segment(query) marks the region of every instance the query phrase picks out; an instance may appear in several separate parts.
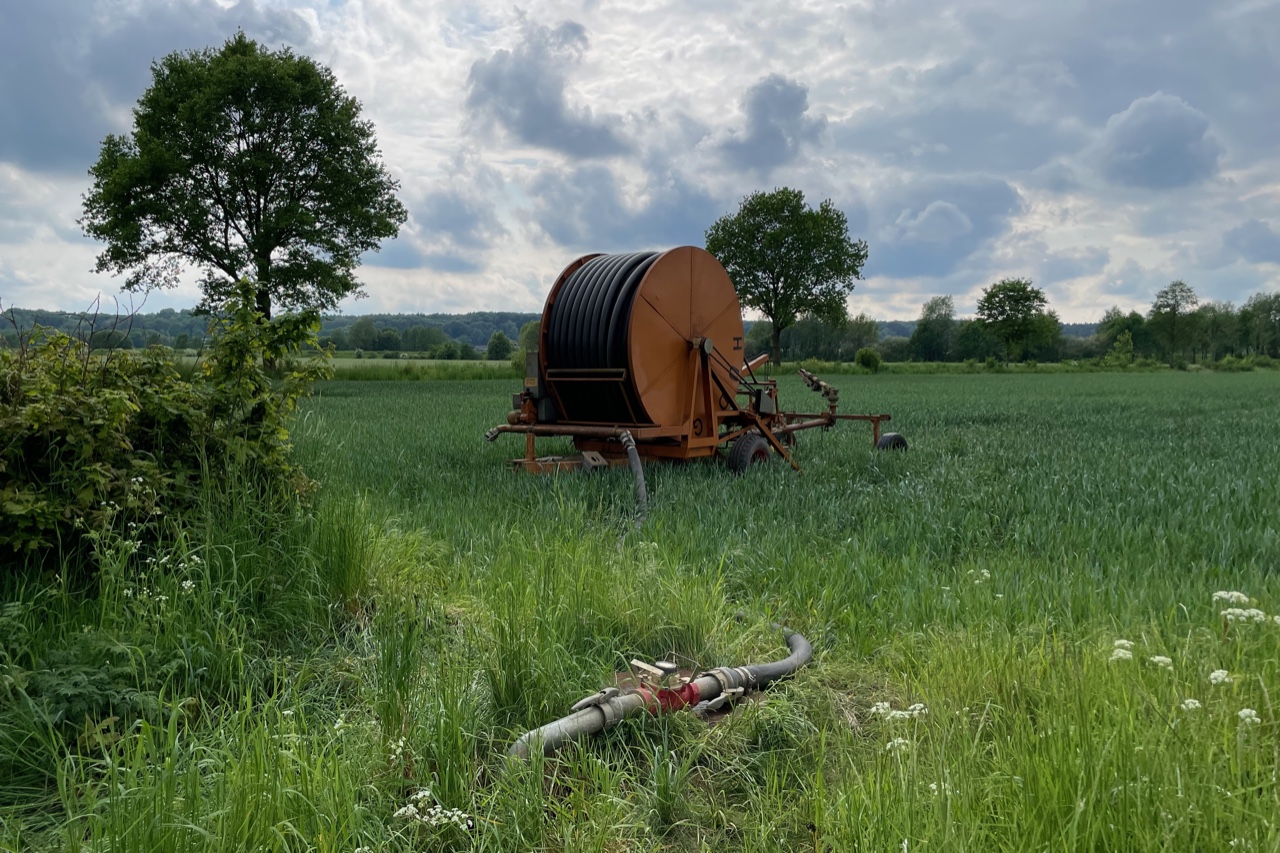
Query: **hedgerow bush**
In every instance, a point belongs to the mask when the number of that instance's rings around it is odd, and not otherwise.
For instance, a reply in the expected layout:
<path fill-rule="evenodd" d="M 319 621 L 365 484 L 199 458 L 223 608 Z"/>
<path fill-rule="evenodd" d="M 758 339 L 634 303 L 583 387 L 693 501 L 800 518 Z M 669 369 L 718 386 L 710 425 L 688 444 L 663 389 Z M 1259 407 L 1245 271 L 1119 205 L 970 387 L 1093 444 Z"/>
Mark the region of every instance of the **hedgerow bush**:
<path fill-rule="evenodd" d="M 327 359 L 320 357 L 278 368 L 286 358 L 315 341 L 320 319 L 313 311 L 266 321 L 255 309 L 251 291 L 246 290 L 225 315 L 213 321 L 213 343 L 198 371 L 184 377 L 171 350 L 154 346 L 141 353 L 116 351 L 94 356 L 85 343 L 58 332 L 36 330 L 16 349 L 0 351 L 0 559 L 6 562 L 83 551 L 87 535 L 103 532 L 110 522 L 141 525 L 154 518 L 178 514 L 191 505 L 202 478 L 222 476 L 231 464 L 281 488 L 306 493 L 311 483 L 291 460 L 287 420 L 313 380 L 328 375 Z"/>
<path fill-rule="evenodd" d="M 869 347 L 865 347 L 858 350 L 854 359 L 856 364 L 874 373 L 879 371 L 881 364 L 881 355 L 874 349 Z"/>

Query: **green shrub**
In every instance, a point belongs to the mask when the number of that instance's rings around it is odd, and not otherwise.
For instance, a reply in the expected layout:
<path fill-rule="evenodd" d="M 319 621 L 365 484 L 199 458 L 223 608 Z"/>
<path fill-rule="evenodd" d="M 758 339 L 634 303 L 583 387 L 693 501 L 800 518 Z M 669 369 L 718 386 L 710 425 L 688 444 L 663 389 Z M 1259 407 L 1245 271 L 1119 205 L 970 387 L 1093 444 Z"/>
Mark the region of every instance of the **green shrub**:
<path fill-rule="evenodd" d="M 1222 372 L 1244 372 L 1254 370 L 1254 362 L 1250 359 L 1239 359 L 1231 355 L 1225 356 L 1216 363 L 1211 365 L 1214 370 Z"/>
<path fill-rule="evenodd" d="M 866 369 L 874 373 L 879 371 L 881 364 L 881 355 L 874 349 L 869 347 L 865 347 L 860 349 L 856 352 L 854 360 L 857 365 Z"/>
<path fill-rule="evenodd" d="M 315 312 L 285 316 L 267 324 L 256 311 L 251 290 L 245 291 L 226 316 L 215 320 L 212 346 L 200 369 L 184 376 L 171 350 L 153 346 L 140 354 L 121 352 L 95 357 L 86 345 L 62 333 L 39 330 L 18 350 L 0 350 L 0 555 L 40 556 L 56 550 L 64 554 L 82 549 L 85 534 L 101 533 L 112 523 L 142 525 L 189 507 L 203 477 L 223 477 L 228 463 L 263 474 L 266 480 L 300 490 L 310 484 L 291 460 L 287 420 L 313 380 L 329 373 L 324 355 L 279 371 L 273 367 L 314 339 L 319 323 Z"/>

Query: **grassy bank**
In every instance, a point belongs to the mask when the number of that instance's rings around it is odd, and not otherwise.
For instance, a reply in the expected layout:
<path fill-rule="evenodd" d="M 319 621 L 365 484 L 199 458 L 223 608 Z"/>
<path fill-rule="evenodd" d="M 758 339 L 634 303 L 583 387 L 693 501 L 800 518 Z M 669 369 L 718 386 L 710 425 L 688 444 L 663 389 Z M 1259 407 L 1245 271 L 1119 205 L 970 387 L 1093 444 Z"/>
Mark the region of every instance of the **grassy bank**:
<path fill-rule="evenodd" d="M 649 467 L 650 518 L 635 532 L 628 475 L 518 477 L 503 467 L 519 442 L 484 443 L 481 432 L 501 420 L 517 380 L 434 383 L 328 382 L 308 407 L 295 438 L 306 468 L 323 483 L 312 511 L 281 516 L 232 501 L 211 501 L 202 538 L 174 543 L 166 562 L 93 604 L 78 604 L 51 578 L 6 589 L 8 625 L 21 624 L 28 672 L 83 636 L 103 638 L 103 654 L 155 698 L 127 727 L 94 718 L 51 733 L 36 729 L 9 754 L 39 756 L 0 809 L 3 843 L 64 849 L 575 850 L 1040 850 L 1275 849 L 1280 685 L 1280 490 L 1272 459 L 1280 438 L 1280 377 L 1269 371 L 1229 375 L 1167 371 L 1133 375 L 846 376 L 838 383 L 848 410 L 888 411 L 913 445 L 908 454 L 875 454 L 860 424 L 800 435 L 801 477 L 777 464 L 735 479 L 717 464 Z M 773 620 L 808 635 L 817 657 L 799 676 L 710 729 L 687 714 L 633 721 L 548 763 L 508 768 L 501 757 L 511 739 L 607 683 L 628 658 L 680 655 L 704 667 L 764 661 L 786 654 Z M 420 820 L 395 815 L 416 796 L 469 817 Z M 158 660 L 191 659 L 168 678 L 142 668 L 148 642 L 176 651 Z M 798 380 L 783 378 L 783 403 L 809 402 Z M 1241 591 L 1249 602 L 1214 601 L 1217 592 Z"/>

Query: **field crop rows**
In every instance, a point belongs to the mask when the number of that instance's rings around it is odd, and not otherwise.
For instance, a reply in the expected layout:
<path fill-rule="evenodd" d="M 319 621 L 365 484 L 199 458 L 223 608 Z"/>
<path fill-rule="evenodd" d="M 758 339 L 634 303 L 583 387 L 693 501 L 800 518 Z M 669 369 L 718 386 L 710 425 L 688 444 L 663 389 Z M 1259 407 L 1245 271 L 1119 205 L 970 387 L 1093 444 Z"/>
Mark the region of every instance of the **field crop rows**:
<path fill-rule="evenodd" d="M 779 464 L 735 480 L 714 464 L 649 468 L 652 511 L 642 531 L 630 532 L 631 488 L 627 474 L 551 479 L 512 476 L 501 462 L 520 451 L 518 439 L 488 446 L 479 435 L 504 415 L 507 386 L 501 382 L 369 387 L 331 384 L 312 408 L 304 447 L 331 492 L 366 495 L 375 514 L 433 543 L 436 585 L 421 591 L 473 632 L 464 678 L 488 672 L 485 714 L 474 717 L 465 778 L 488 766 L 515 731 L 554 719 L 632 656 L 679 653 L 707 666 L 773 659 L 782 645 L 765 624 L 777 619 L 807 634 L 818 651 L 816 664 L 762 705 L 743 709 L 713 731 L 679 717 L 631 726 L 565 759 L 530 817 L 504 795 L 465 784 L 448 803 L 531 833 L 513 845 L 601 849 L 653 844 L 885 850 L 926 843 L 934 849 L 1189 849 L 1242 839 L 1262 850 L 1277 844 L 1275 696 L 1280 609 L 1280 485 L 1273 453 L 1280 440 L 1280 388 L 1274 375 L 849 377 L 841 382 L 849 409 L 890 412 L 913 445 L 908 455 L 875 454 L 861 425 L 800 436 L 801 477 Z M 1268 621 L 1224 623 L 1214 592 L 1240 590 L 1252 597 Z M 922 703 L 928 714 L 893 719 L 873 709 L 886 701 L 897 711 Z M 786 381 L 783 398 L 798 404 L 808 392 Z M 1227 670 L 1230 683 L 1209 683 L 1215 670 Z"/>
<path fill-rule="evenodd" d="M 1277 850 L 1280 665 L 1280 374 L 1166 374 L 847 376 L 836 379 L 847 411 L 887 411 L 912 444 L 908 454 L 874 453 L 864 424 L 799 435 L 800 476 L 776 462 L 736 479 L 718 464 L 649 465 L 650 516 L 635 530 L 631 475 L 515 476 L 503 465 L 523 441 L 483 442 L 483 430 L 502 421 L 518 380 L 323 383 L 294 433 L 302 463 L 321 485 L 311 514 L 276 531 L 262 528 L 252 494 L 237 494 L 200 541 L 175 542 L 173 561 L 113 600 L 161 637 L 161 614 L 185 607 L 186 637 L 218 633 L 199 703 L 175 687 L 166 726 L 145 724 L 104 746 L 104 760 L 68 762 L 55 773 L 65 824 L 25 824 L 0 802 L 0 846 L 35 839 L 68 849 L 577 850 Z M 609 683 L 630 658 L 680 657 L 704 667 L 762 662 L 786 655 L 776 621 L 810 638 L 816 659 L 797 676 L 710 728 L 687 713 L 633 720 L 552 760 L 509 766 L 502 754 L 519 733 L 563 715 L 571 703 Z M 76 639 L 89 611 L 69 606 L 57 619 L 20 616 L 33 637 L 59 618 Z M 784 378 L 783 403 L 811 407 L 810 391 Z M 57 593 L 24 593 L 27 608 L 56 611 Z"/>

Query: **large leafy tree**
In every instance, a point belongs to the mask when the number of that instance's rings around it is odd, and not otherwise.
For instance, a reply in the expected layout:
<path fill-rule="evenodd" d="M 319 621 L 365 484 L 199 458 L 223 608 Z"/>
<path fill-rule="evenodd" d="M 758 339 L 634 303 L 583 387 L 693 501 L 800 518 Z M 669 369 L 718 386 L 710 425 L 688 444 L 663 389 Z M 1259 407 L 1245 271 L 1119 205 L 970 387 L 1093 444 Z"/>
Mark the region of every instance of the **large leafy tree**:
<path fill-rule="evenodd" d="M 360 103 L 344 91 L 328 68 L 286 49 L 270 52 L 239 32 L 219 49 L 172 53 L 152 65 L 152 82 L 135 107 L 132 134 L 107 136 L 91 173 L 93 185 L 84 198 L 84 232 L 107 243 L 97 262 L 97 271 L 126 274 L 125 289 L 143 290 L 174 285 L 185 266 L 200 269 L 204 309 L 218 309 L 234 297 L 239 280 L 251 281 L 258 312 L 269 320 L 273 307 L 331 309 L 344 297 L 360 290 L 354 272 L 362 255 L 397 233 L 407 214 L 395 194 L 398 185 L 381 162 L 371 122 L 362 119 Z"/>
<path fill-rule="evenodd" d="M 815 209 L 805 203 L 802 191 L 782 187 L 772 192 L 755 192 L 743 199 L 737 212 L 720 217 L 706 232 L 706 249 L 724 265 L 743 305 L 761 312 L 771 322 L 771 350 L 775 361 L 781 361 L 781 334 L 805 314 L 840 326 L 847 320 L 846 300 L 867 259 L 866 241 L 850 239 L 846 216 L 827 199 Z"/>
<path fill-rule="evenodd" d="M 945 361 L 949 356 L 953 346 L 956 329 L 956 322 L 954 316 L 954 304 L 951 296 L 939 296 L 928 299 L 922 307 L 921 316 L 911 335 L 910 343 L 913 356 L 923 361 L 930 362 Z"/>
<path fill-rule="evenodd" d="M 1171 362 L 1179 357 L 1192 341 L 1197 318 L 1192 315 L 1200 301 L 1192 286 L 1180 280 L 1176 280 L 1157 292 L 1149 316 L 1151 329 L 1164 347 Z"/>
<path fill-rule="evenodd" d="M 1046 322 L 1051 315 L 1046 313 L 1048 302 L 1046 295 L 1028 279 L 1014 278 L 1001 280 L 985 289 L 977 307 L 977 315 L 996 338 L 1003 343 L 1007 360 L 1012 356 L 1023 353 L 1051 331 L 1057 331 L 1056 317 L 1052 323 Z"/>

